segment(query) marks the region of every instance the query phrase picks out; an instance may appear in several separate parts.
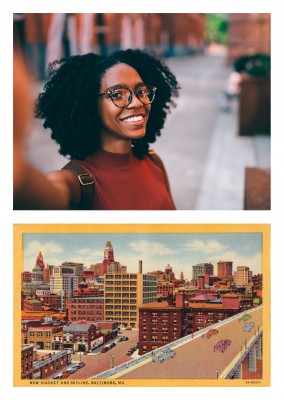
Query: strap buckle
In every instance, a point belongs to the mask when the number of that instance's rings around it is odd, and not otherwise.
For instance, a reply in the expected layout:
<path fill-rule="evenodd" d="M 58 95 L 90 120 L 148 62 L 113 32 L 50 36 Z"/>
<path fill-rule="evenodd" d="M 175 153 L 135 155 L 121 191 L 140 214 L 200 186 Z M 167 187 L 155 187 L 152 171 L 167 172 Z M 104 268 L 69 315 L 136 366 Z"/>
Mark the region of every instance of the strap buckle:
<path fill-rule="evenodd" d="M 85 186 L 94 184 L 94 181 L 92 175 L 89 173 L 86 173 L 78 175 L 78 178 L 82 186 Z"/>

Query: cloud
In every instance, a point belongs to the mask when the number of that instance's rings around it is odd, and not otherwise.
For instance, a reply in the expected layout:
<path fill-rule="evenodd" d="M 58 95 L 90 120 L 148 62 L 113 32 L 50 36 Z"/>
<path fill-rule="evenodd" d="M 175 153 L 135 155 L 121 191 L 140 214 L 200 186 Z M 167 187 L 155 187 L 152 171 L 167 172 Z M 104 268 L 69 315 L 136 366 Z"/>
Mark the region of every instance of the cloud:
<path fill-rule="evenodd" d="M 132 251 L 136 253 L 145 254 L 151 254 L 151 256 L 169 256 L 177 253 L 176 252 L 176 251 L 158 242 L 153 242 L 145 240 L 141 240 L 137 241 L 129 242 L 129 246 Z"/>
<path fill-rule="evenodd" d="M 36 258 L 40 250 L 42 254 L 47 256 L 62 253 L 64 250 L 61 246 L 56 243 L 52 242 L 48 242 L 44 243 L 44 244 L 37 240 L 35 240 L 30 242 L 24 250 L 25 256 L 29 257 L 33 256 L 36 260 Z"/>
<path fill-rule="evenodd" d="M 43 262 L 53 265 L 58 265 L 57 263 L 59 255 L 63 253 L 64 249 L 56 243 L 51 241 L 49 242 L 43 243 L 37 240 L 33 240 L 25 247 L 24 252 L 24 271 L 31 271 L 34 266 L 39 252 L 41 252 L 45 261 Z"/>
<path fill-rule="evenodd" d="M 211 240 L 205 241 L 199 240 L 195 240 L 190 243 L 184 245 L 186 246 L 183 246 L 191 252 L 204 252 L 202 253 L 209 255 L 207 254 L 221 253 L 225 251 L 227 247 L 216 240 Z"/>
<path fill-rule="evenodd" d="M 95 251 L 94 251 L 89 248 L 84 248 L 79 250 L 75 253 L 79 255 L 79 256 L 83 256 L 89 258 L 87 259 L 93 258 L 97 259 L 102 260 L 103 256 L 103 252 L 101 250 Z"/>

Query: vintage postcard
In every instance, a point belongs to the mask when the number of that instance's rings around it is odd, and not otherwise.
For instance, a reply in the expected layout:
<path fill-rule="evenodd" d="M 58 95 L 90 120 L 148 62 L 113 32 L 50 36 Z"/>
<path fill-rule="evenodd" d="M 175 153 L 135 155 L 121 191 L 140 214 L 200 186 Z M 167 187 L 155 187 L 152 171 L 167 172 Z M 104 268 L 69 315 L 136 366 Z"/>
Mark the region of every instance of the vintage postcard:
<path fill-rule="evenodd" d="M 175 387 L 205 386 L 218 387 L 259 387 L 270 386 L 270 225 L 265 224 L 85 224 L 14 224 L 14 386 L 37 387 L 43 386 L 118 387 L 142 386 Z"/>

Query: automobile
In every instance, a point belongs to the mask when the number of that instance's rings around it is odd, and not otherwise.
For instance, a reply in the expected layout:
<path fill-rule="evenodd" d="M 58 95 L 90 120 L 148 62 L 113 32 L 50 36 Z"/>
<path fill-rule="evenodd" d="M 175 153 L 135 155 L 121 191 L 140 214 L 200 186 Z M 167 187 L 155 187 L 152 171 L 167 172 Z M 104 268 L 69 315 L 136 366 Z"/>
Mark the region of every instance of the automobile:
<path fill-rule="evenodd" d="M 110 349 L 116 346 L 116 344 L 117 343 L 113 342 L 109 344 L 109 349 Z"/>
<path fill-rule="evenodd" d="M 105 345 L 107 346 L 103 346 L 101 352 L 101 353 L 105 353 L 106 352 L 110 349 L 109 345 Z"/>
<path fill-rule="evenodd" d="M 122 336 L 122 340 L 125 341 L 129 340 L 130 339 L 126 336 Z"/>
<path fill-rule="evenodd" d="M 135 350 L 139 349 L 139 343 L 137 342 L 135 346 Z"/>
<path fill-rule="evenodd" d="M 78 366 L 76 365 L 72 365 L 71 367 L 66 370 L 69 371 L 70 374 L 74 373 L 78 370 Z"/>
<path fill-rule="evenodd" d="M 133 354 L 133 351 L 134 350 L 130 349 L 127 351 L 127 355 L 130 356 Z"/>
<path fill-rule="evenodd" d="M 119 337 L 117 341 L 118 342 L 122 342 L 123 341 L 123 337 Z"/>
<path fill-rule="evenodd" d="M 251 318 L 253 317 L 249 314 L 244 314 L 239 320 L 239 322 L 244 322 L 250 319 Z"/>
<path fill-rule="evenodd" d="M 83 368 L 85 365 L 85 363 L 81 361 L 81 362 L 78 363 L 77 366 L 78 369 Z"/>
<path fill-rule="evenodd" d="M 165 350 L 153 356 L 152 359 L 153 362 L 158 362 L 163 363 L 166 359 L 171 358 L 173 358 L 175 355 L 176 354 L 175 351 L 172 350 L 168 348 L 168 349 Z"/>
<path fill-rule="evenodd" d="M 216 329 L 211 329 L 205 333 L 200 337 L 205 338 L 209 339 L 212 336 L 217 334 L 220 332 Z"/>
<path fill-rule="evenodd" d="M 127 330 L 129 331 L 132 330 L 132 327 L 128 327 L 124 329 Z"/>
<path fill-rule="evenodd" d="M 246 331 L 250 332 L 254 325 L 254 323 L 252 322 L 248 322 L 250 323 L 246 323 L 243 328 L 244 333 Z"/>
<path fill-rule="evenodd" d="M 55 377 L 54 375 L 52 379 L 62 379 L 62 373 L 58 373 L 60 374 L 56 374 Z"/>
<path fill-rule="evenodd" d="M 71 373 L 67 370 L 64 370 L 62 373 L 62 379 L 67 378 L 70 374 Z"/>
<path fill-rule="evenodd" d="M 220 340 L 214 347 L 214 352 L 216 351 L 220 351 L 224 353 L 225 349 L 231 345 L 231 340 L 229 339 L 223 339 L 225 340 Z"/>

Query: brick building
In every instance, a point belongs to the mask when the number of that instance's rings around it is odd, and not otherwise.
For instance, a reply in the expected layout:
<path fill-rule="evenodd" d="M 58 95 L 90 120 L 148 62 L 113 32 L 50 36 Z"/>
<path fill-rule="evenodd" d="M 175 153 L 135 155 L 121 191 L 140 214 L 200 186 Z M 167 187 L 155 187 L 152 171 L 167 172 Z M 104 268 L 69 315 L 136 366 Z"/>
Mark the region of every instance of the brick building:
<path fill-rule="evenodd" d="M 217 277 L 220 279 L 222 279 L 228 276 L 232 276 L 233 274 L 232 269 L 233 271 L 233 262 L 231 261 L 223 261 L 219 260 L 217 264 Z"/>
<path fill-rule="evenodd" d="M 104 297 L 73 297 L 66 300 L 66 306 L 67 316 L 68 320 L 75 323 L 76 322 L 85 321 L 89 323 L 93 323 L 100 320 L 104 320 Z"/>
<path fill-rule="evenodd" d="M 26 282 L 30 283 L 32 279 L 32 277 L 31 272 L 27 271 L 25 271 L 21 273 L 21 279 L 22 283 L 28 283 Z"/>
<path fill-rule="evenodd" d="M 170 56 L 175 55 L 182 55 L 203 50 L 205 46 L 205 18 L 204 14 L 171 13 L 169 14 L 158 13 L 126 14 L 107 14 L 94 14 L 96 28 L 95 29 L 99 34 L 93 36 L 93 42 L 97 50 L 101 52 L 110 52 L 117 49 L 136 48 L 144 49 L 145 47 L 153 49 L 162 55 Z"/>
<path fill-rule="evenodd" d="M 33 345 L 22 344 L 21 351 L 21 379 L 32 379 L 33 375 Z"/>
<path fill-rule="evenodd" d="M 267 13 L 233 13 L 228 16 L 228 64 L 230 65 L 237 58 L 245 54 L 262 53 L 271 54 L 271 16 Z"/>
<path fill-rule="evenodd" d="M 23 302 L 22 309 L 28 311 L 42 311 L 43 309 L 43 307 L 42 302 L 36 299 L 24 298 Z"/>
<path fill-rule="evenodd" d="M 90 351 L 92 348 L 92 342 L 98 338 L 102 336 L 99 328 L 94 324 L 90 324 L 82 321 L 79 323 L 71 323 L 63 327 L 64 348 L 70 348 L 76 351 Z"/>
<path fill-rule="evenodd" d="M 174 290 L 174 286 L 175 287 L 173 282 L 163 281 L 158 281 L 157 284 L 157 298 L 160 299 L 164 299 L 166 300 L 168 298 L 169 294 L 173 294 Z"/>
<path fill-rule="evenodd" d="M 42 350 L 50 351 L 53 350 L 53 345 L 52 347 L 53 340 L 52 338 L 54 334 L 59 332 L 62 331 L 63 326 L 62 324 L 60 325 L 52 326 L 54 325 L 43 326 L 43 325 L 38 327 L 30 326 L 27 331 L 27 340 L 28 344 L 32 344 L 33 345 L 35 349 Z"/>
<path fill-rule="evenodd" d="M 31 327 L 37 327 L 41 326 L 42 322 L 42 320 L 22 320 L 21 323 L 21 343 L 24 344 L 28 344 L 28 329 Z"/>
<path fill-rule="evenodd" d="M 39 320 L 43 323 L 61 322 L 62 321 L 66 320 L 66 313 L 64 312 L 58 312 L 50 310 L 45 310 L 41 312 L 35 311 L 28 311 L 22 310 L 21 315 L 22 320 L 31 320 L 29 321 Z"/>
<path fill-rule="evenodd" d="M 79 285 L 78 290 L 73 292 L 73 297 L 103 297 L 104 292 L 104 288 L 103 284 L 94 284 L 94 287 L 91 282 L 90 284 L 89 281 L 87 284 L 83 284 Z"/>
<path fill-rule="evenodd" d="M 156 302 L 154 303 L 150 303 L 139 308 L 139 353 L 140 355 L 156 349 L 182 337 L 188 334 L 192 331 L 191 322 L 191 311 L 189 308 L 181 307 L 177 307 L 167 302 Z"/>
<path fill-rule="evenodd" d="M 63 351 L 41 355 L 38 355 L 37 360 L 33 364 L 33 375 L 32 379 L 47 379 L 64 369 L 71 364 L 71 352 L 68 350 L 63 350 Z"/>
<path fill-rule="evenodd" d="M 46 293 L 48 292 L 41 293 L 37 292 L 36 295 L 36 296 L 45 306 L 59 310 L 60 308 L 61 310 L 61 304 L 62 302 L 61 295 L 53 293 Z"/>
<path fill-rule="evenodd" d="M 197 296 L 189 300 L 188 305 L 192 313 L 192 332 L 198 331 L 241 312 L 241 308 L 240 299 L 239 295 L 233 294 L 227 294 L 222 296 L 222 298 L 218 298 L 209 294 Z"/>

